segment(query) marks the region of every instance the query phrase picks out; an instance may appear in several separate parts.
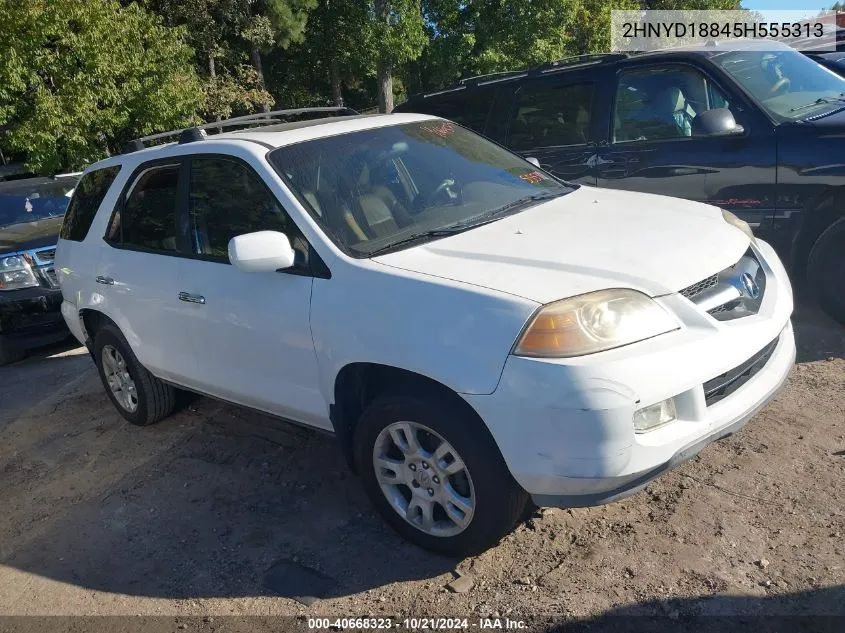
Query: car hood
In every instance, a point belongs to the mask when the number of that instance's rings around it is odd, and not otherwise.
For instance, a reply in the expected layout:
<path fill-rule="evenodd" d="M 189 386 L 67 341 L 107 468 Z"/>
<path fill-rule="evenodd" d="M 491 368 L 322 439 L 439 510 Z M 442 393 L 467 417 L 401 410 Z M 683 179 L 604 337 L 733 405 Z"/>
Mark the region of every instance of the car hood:
<path fill-rule="evenodd" d="M 39 220 L 0 227 L 0 254 L 5 253 L 51 246 L 56 245 L 63 220 L 63 215 Z"/>
<path fill-rule="evenodd" d="M 724 221 L 717 207 L 670 197 L 580 186 L 576 191 L 499 220 L 456 235 L 374 258 L 377 263 L 501 291 L 542 303 L 597 290 L 616 287 L 634 288 L 653 297 L 676 292 L 736 263 L 748 248 L 749 240 L 745 234 Z"/>

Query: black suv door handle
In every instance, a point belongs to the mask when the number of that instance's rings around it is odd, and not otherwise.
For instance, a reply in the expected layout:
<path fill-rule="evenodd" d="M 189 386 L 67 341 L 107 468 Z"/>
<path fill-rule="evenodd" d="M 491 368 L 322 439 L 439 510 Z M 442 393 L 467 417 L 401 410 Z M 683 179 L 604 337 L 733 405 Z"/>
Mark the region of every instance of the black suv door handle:
<path fill-rule="evenodd" d="M 182 301 L 204 305 L 206 301 L 204 297 L 199 295 L 195 295 L 185 292 L 179 292 L 178 298 Z"/>
<path fill-rule="evenodd" d="M 105 276 L 97 276 L 95 280 L 97 283 L 107 285 L 112 285 L 115 283 L 113 278 Z"/>

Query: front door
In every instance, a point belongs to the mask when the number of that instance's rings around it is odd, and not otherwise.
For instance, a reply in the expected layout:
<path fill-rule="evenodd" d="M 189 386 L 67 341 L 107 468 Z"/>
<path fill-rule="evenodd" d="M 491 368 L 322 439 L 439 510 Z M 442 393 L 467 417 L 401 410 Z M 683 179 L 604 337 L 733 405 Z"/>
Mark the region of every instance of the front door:
<path fill-rule="evenodd" d="M 727 93 L 704 71 L 686 63 L 651 63 L 624 67 L 616 79 L 614 105 L 606 138 L 600 144 L 596 164 L 598 186 L 679 197 L 712 204 L 731 211 L 755 227 L 768 227 L 774 214 L 776 197 L 776 147 L 773 129 L 763 121 L 752 117 L 752 112 L 734 95 Z M 704 110 L 728 107 L 745 130 L 740 134 L 729 136 L 705 136 L 700 134 L 694 118 Z"/>
<path fill-rule="evenodd" d="M 318 370 L 309 320 L 312 281 L 307 262 L 308 246 L 293 222 L 257 173 L 246 163 L 230 157 L 194 156 L 190 161 L 190 178 L 188 207 L 191 259 L 186 259 L 181 291 L 193 315 L 190 333 L 198 364 L 196 388 L 215 396 L 301 422 L 329 428 L 326 403 L 319 391 Z M 288 236 L 301 261 L 290 270 L 267 273 L 246 273 L 230 265 L 227 253 L 229 240 L 235 236 L 261 230 L 277 230 Z"/>

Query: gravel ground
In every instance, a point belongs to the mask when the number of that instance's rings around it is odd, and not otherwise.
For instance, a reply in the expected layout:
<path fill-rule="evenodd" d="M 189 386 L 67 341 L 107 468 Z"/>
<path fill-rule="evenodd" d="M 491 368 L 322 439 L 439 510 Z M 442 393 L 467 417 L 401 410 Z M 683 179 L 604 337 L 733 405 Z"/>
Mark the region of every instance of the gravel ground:
<path fill-rule="evenodd" d="M 291 615 L 540 616 L 541 625 L 555 618 L 592 618 L 607 614 L 653 614 L 677 621 L 696 614 L 765 613 L 794 615 L 845 614 L 845 488 L 845 330 L 810 309 L 799 309 L 794 320 L 799 349 L 798 364 L 781 394 L 737 435 L 714 445 L 629 499 L 602 508 L 541 510 L 488 552 L 462 561 L 440 558 L 403 543 L 372 511 L 355 477 L 348 472 L 332 439 L 207 399 L 194 398 L 177 415 L 144 430 L 126 424 L 108 403 L 89 357 L 80 350 L 54 349 L 0 371 L 0 615 L 165 615 L 174 629 L 180 618 L 199 617 L 200 628 L 223 615 Z M 452 591 L 448 586 L 460 574 L 465 576 Z"/>

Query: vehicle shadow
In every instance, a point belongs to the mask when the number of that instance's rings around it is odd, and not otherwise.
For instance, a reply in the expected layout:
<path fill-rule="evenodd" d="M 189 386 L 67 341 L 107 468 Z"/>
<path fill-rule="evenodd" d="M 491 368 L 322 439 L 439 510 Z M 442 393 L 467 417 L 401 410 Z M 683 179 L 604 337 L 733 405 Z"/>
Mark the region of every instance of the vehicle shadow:
<path fill-rule="evenodd" d="M 0 431 L 0 442 L 13 437 L 15 448 L 0 449 L 0 508 L 0 580 L 5 567 L 86 588 L 120 594 L 165 598 L 232 597 L 274 595 L 305 599 L 343 596 L 406 580 L 436 577 L 454 568 L 456 561 L 430 554 L 403 541 L 374 513 L 356 477 L 349 472 L 334 439 L 206 398 L 197 399 L 181 412 L 150 428 L 133 428 L 115 413 L 94 372 L 84 393 L 69 397 L 53 415 L 19 419 Z M 26 431 L 39 425 L 50 426 L 49 434 Z"/>
<path fill-rule="evenodd" d="M 793 325 L 795 333 L 797 351 L 796 362 L 800 363 L 836 359 L 845 359 L 845 326 L 834 321 L 809 301 L 796 297 L 796 304 L 793 316 Z"/>
<path fill-rule="evenodd" d="M 700 631 L 727 633 L 746 633 L 756 631 L 787 631 L 791 633 L 838 633 L 842 631 L 842 623 L 845 618 L 845 586 L 837 585 L 803 591 L 757 596 L 722 594 L 646 601 L 609 610 L 593 618 L 571 621 L 564 621 L 549 617 L 544 624 L 537 619 L 537 630 L 570 632 L 603 631 L 611 632 L 636 631 L 642 633 L 688 633 Z"/>

